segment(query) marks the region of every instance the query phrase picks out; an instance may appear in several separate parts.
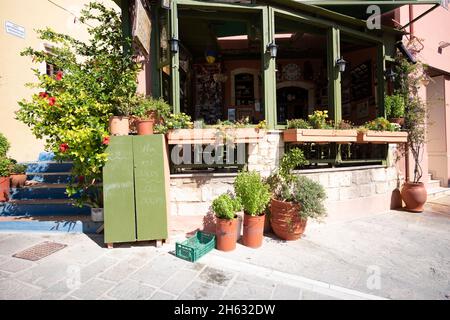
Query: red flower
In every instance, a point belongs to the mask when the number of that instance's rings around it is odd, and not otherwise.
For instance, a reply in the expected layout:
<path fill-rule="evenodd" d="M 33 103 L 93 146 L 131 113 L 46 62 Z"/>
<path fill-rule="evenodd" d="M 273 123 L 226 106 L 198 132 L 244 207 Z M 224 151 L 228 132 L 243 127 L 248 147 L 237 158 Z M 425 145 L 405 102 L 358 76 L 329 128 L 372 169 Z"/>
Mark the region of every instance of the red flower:
<path fill-rule="evenodd" d="M 64 153 L 69 149 L 69 145 L 67 143 L 64 143 L 60 144 L 59 151 L 63 153 Z"/>
<path fill-rule="evenodd" d="M 45 92 L 40 92 L 39 95 L 40 98 L 47 98 L 48 96 L 49 95 Z"/>
<path fill-rule="evenodd" d="M 110 138 L 111 137 L 107 136 L 103 138 L 102 144 L 105 145 L 109 145 L 110 139 Z"/>
<path fill-rule="evenodd" d="M 54 106 L 56 102 L 56 98 L 54 97 L 48 97 L 49 104 L 50 106 Z"/>
<path fill-rule="evenodd" d="M 63 76 L 63 72 L 61 71 L 57 71 L 55 78 L 58 82 L 59 81 L 62 80 Z"/>
<path fill-rule="evenodd" d="M 85 177 L 83 176 L 79 176 L 78 179 L 79 184 L 80 183 L 84 183 L 85 179 Z"/>

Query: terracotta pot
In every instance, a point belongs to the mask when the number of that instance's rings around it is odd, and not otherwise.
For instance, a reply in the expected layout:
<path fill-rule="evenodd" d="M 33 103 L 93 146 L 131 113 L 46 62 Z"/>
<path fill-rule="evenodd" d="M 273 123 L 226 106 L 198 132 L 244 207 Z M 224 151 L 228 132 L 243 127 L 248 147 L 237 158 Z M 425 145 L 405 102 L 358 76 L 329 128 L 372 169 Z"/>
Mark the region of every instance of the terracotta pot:
<path fill-rule="evenodd" d="M 230 220 L 228 219 L 224 219 L 216 218 L 216 246 L 218 250 L 225 251 L 233 251 L 236 247 L 237 233 L 238 225 L 238 221 L 237 216 L 235 218 Z"/>
<path fill-rule="evenodd" d="M 255 216 L 251 216 L 247 214 L 244 214 L 243 233 L 243 237 L 242 237 L 244 245 L 253 248 L 259 248 L 262 244 L 264 228 L 265 215 Z"/>
<path fill-rule="evenodd" d="M 27 179 L 27 175 L 25 174 L 12 174 L 10 178 L 11 178 L 11 184 L 10 182 L 11 188 L 20 188 L 24 187 L 25 183 Z"/>
<path fill-rule="evenodd" d="M 427 192 L 425 187 L 422 182 L 417 183 L 405 182 L 401 191 L 401 195 L 404 202 L 406 206 L 406 210 L 413 212 L 423 212 L 423 207 L 427 200 Z"/>
<path fill-rule="evenodd" d="M 129 118 L 127 117 L 114 116 L 109 119 L 109 130 L 111 135 L 118 136 L 128 135 L 130 130 L 129 123 Z"/>
<path fill-rule="evenodd" d="M 290 241 L 293 240 L 298 240 L 304 232 L 307 223 L 307 219 L 304 219 L 299 216 L 299 212 L 301 209 L 301 205 L 290 202 L 279 201 L 275 199 L 272 199 L 270 208 L 271 212 L 271 218 L 270 220 L 272 228 L 275 234 L 281 239 Z"/>
<path fill-rule="evenodd" d="M 10 186 L 10 177 L 0 177 L 0 202 L 4 202 L 9 200 Z"/>

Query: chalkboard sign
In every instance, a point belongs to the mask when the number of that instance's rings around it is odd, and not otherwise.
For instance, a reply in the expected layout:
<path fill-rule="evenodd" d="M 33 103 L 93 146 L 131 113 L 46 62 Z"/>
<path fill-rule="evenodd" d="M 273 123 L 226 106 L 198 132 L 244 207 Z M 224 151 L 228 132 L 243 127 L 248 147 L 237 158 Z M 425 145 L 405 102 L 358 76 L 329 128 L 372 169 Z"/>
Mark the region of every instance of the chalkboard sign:
<path fill-rule="evenodd" d="M 357 66 L 350 71 L 351 75 L 351 91 L 352 101 L 368 98 L 372 96 L 372 76 L 371 61 L 369 60 Z"/>
<path fill-rule="evenodd" d="M 162 240 L 168 238 L 168 226 L 167 221 L 168 209 L 168 185 L 169 173 L 165 139 L 163 135 L 134 136 L 112 137 L 108 149 L 108 160 L 103 172 L 105 235 L 105 243 L 130 242 L 146 240 Z"/>
<path fill-rule="evenodd" d="M 135 211 L 134 192 L 134 175 L 132 136 L 116 136 L 111 138 L 107 151 L 108 155 L 108 160 L 103 170 L 104 216 L 104 225 L 105 243 L 126 242 L 136 241 Z"/>

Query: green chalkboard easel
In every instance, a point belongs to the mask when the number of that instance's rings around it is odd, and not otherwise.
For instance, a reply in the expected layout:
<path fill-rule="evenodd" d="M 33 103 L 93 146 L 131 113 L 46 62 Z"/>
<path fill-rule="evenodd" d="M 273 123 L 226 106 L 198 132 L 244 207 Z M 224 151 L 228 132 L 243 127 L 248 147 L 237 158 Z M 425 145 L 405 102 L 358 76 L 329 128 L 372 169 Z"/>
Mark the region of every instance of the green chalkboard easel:
<path fill-rule="evenodd" d="M 112 137 L 107 151 L 109 155 L 103 173 L 104 197 L 104 224 L 105 242 L 111 248 L 114 243 L 153 240 L 164 240 L 168 238 L 168 227 L 167 223 L 169 198 L 168 197 L 169 173 L 165 140 L 163 135 L 156 135 L 142 136 L 122 136 Z"/>

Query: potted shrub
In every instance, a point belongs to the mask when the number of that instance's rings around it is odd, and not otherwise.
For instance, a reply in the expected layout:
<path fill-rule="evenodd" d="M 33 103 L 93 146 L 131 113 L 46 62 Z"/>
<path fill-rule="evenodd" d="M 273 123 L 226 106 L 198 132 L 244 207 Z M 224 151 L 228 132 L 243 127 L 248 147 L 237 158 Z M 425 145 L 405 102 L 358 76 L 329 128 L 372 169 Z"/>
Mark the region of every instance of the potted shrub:
<path fill-rule="evenodd" d="M 138 104 L 134 110 L 134 114 L 137 118 L 137 135 L 144 135 L 153 134 L 154 127 L 158 122 L 158 118 L 161 117 L 165 118 L 170 112 L 170 106 L 162 98 L 156 99 L 152 97 L 141 97 Z"/>
<path fill-rule="evenodd" d="M 216 218 L 216 245 L 218 250 L 226 251 L 230 251 L 234 250 L 236 246 L 238 226 L 238 218 L 236 212 L 242 209 L 241 208 L 240 200 L 232 197 L 228 194 L 223 194 L 213 200 L 212 205 L 212 210 L 214 211 Z"/>
<path fill-rule="evenodd" d="M 326 197 L 325 189 L 318 183 L 304 176 L 287 175 L 287 176 L 278 174 L 271 176 L 268 180 L 270 183 L 273 195 L 270 206 L 271 214 L 271 226 L 275 234 L 280 238 L 284 240 L 298 240 L 304 232 L 309 217 L 310 218 L 317 219 L 327 214 L 323 203 Z"/>
<path fill-rule="evenodd" d="M 419 61 L 414 64 L 405 59 L 402 55 L 398 54 L 396 61 L 396 80 L 397 92 L 403 97 L 405 102 L 404 129 L 408 134 L 408 138 L 406 143 L 400 146 L 401 155 L 411 155 L 413 160 L 414 172 L 412 180 L 409 174 L 406 175 L 407 179 L 403 185 L 401 192 L 402 198 L 406 206 L 406 210 L 413 212 L 422 212 L 427 199 L 427 192 L 424 183 L 420 181 L 423 174 L 423 170 L 421 165 L 426 139 L 426 129 L 427 111 L 426 104 L 421 98 L 418 91 L 424 81 L 428 77 L 425 72 L 425 66 Z"/>
<path fill-rule="evenodd" d="M 14 188 L 19 188 L 24 187 L 27 177 L 26 172 L 27 166 L 23 164 L 16 163 L 12 165 L 11 173 L 11 177 L 10 175 L 11 181 L 11 187 Z"/>
<path fill-rule="evenodd" d="M 270 220 L 272 229 L 277 236 L 284 240 L 298 240 L 304 232 L 308 218 L 320 218 L 326 214 L 325 208 L 323 202 L 326 197 L 325 189 L 318 183 L 310 179 L 303 176 L 295 176 L 290 172 L 299 166 L 309 163 L 305 158 L 303 152 L 298 148 L 293 148 L 283 156 L 280 167 L 279 172 L 270 176 L 267 180 L 271 190 L 272 196 L 270 208 L 271 216 Z"/>
<path fill-rule="evenodd" d="M 5 157 L 0 157 L 0 202 L 3 202 L 8 201 L 9 197 L 10 189 L 10 176 L 12 165 L 12 164 L 11 160 Z"/>
<path fill-rule="evenodd" d="M 263 182 L 259 173 L 253 171 L 249 172 L 240 172 L 234 182 L 234 187 L 236 195 L 240 200 L 244 211 L 243 236 L 243 244 L 252 248 L 257 248 L 262 245 L 265 216 L 265 210 L 270 200 L 269 186 Z"/>
<path fill-rule="evenodd" d="M 404 122 L 405 106 L 405 102 L 404 98 L 401 94 L 395 93 L 397 94 L 389 95 L 385 96 L 385 109 L 387 117 L 391 123 L 395 123 L 401 126 L 403 126 Z"/>

